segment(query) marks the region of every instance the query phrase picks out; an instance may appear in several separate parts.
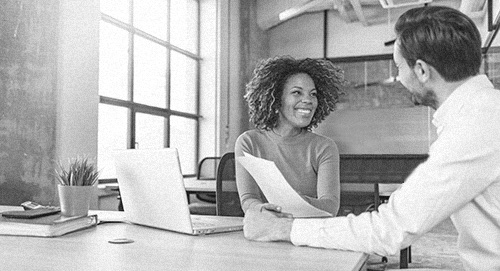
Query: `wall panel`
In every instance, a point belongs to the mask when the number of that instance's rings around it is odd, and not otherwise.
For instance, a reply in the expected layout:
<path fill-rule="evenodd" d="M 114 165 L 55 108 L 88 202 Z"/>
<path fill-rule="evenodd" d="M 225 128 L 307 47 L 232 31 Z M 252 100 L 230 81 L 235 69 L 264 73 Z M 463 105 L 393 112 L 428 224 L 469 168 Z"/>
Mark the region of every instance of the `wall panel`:
<path fill-rule="evenodd" d="M 57 44 L 57 27 L 58 5 L 57 1 L 3 1 L 0 8 L 0 153 L 0 205 L 18 205 L 24 201 L 33 200 L 47 204 L 54 203 L 55 196 L 53 172 L 55 153 L 56 106 Z"/>
<path fill-rule="evenodd" d="M 269 56 L 284 55 L 289 55 L 298 58 L 304 58 L 308 57 L 313 58 L 323 58 L 323 41 L 324 37 L 323 33 L 324 23 L 324 17 L 322 12 L 318 12 L 316 13 L 310 13 L 299 16 L 268 30 L 269 40 Z"/>

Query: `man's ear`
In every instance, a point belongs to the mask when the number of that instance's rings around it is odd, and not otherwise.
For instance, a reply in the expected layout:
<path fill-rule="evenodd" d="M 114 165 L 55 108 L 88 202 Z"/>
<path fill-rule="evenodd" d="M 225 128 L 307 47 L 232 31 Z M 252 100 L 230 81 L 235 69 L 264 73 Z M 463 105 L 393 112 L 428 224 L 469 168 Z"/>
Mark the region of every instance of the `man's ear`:
<path fill-rule="evenodd" d="M 424 61 L 419 59 L 418 59 L 415 64 L 413 68 L 414 73 L 416 74 L 417 78 L 421 83 L 425 83 L 429 81 L 431 76 L 431 66 Z"/>

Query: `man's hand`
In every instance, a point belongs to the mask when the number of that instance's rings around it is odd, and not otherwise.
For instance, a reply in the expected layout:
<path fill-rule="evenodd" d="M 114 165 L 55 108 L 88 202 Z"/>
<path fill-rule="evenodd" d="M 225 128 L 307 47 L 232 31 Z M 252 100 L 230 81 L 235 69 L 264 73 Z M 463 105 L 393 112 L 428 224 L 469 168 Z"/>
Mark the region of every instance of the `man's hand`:
<path fill-rule="evenodd" d="M 245 213 L 244 224 L 244 237 L 250 240 L 261 241 L 290 241 L 290 236 L 293 220 L 290 214 L 273 211 L 270 211 L 266 208 L 251 208 Z"/>

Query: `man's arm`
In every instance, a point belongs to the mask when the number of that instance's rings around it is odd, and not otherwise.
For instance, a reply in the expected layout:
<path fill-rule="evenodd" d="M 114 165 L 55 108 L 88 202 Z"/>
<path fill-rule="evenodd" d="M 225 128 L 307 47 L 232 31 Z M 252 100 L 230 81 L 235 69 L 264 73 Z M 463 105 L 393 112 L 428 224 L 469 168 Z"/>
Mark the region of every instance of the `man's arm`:
<path fill-rule="evenodd" d="M 244 237 L 250 240 L 261 241 L 286 241 L 290 242 L 290 236 L 293 220 L 288 214 L 275 212 L 264 209 L 260 210 L 254 209 L 248 209 L 245 214 L 244 223 Z"/>
<path fill-rule="evenodd" d="M 358 251 L 372 254 L 391 255 L 415 241 L 420 236 L 469 202 L 496 180 L 497 172 L 490 169 L 497 168 L 500 157 L 498 150 L 498 131 L 484 124 L 478 125 L 479 121 L 474 118 L 475 126 L 462 120 L 454 127 L 441 133 L 439 138 L 432 146 L 428 160 L 415 169 L 399 190 L 392 194 L 388 203 L 380 206 L 378 212 L 366 212 L 357 216 L 351 215 L 345 217 L 285 220 L 277 218 L 265 213 L 248 215 L 245 219 L 245 237 L 252 240 L 267 241 L 290 240 L 294 245 L 298 245 Z M 478 126 L 483 127 L 480 131 L 474 129 Z M 491 127 L 500 127 L 499 125 L 491 125 Z"/>

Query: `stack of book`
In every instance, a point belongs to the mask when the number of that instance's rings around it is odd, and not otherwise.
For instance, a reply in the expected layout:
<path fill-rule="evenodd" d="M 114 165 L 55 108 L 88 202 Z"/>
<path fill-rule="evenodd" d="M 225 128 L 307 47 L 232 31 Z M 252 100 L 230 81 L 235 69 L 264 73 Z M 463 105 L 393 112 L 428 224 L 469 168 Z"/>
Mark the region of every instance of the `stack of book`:
<path fill-rule="evenodd" d="M 91 227 L 95 226 L 98 222 L 97 215 L 93 215 L 72 217 L 67 217 L 63 216 L 59 213 L 56 214 L 29 219 L 23 218 L 11 218 L 3 216 L 0 216 L 0 235 L 34 236 L 41 237 L 54 237 L 64 235 L 64 234 Z"/>

